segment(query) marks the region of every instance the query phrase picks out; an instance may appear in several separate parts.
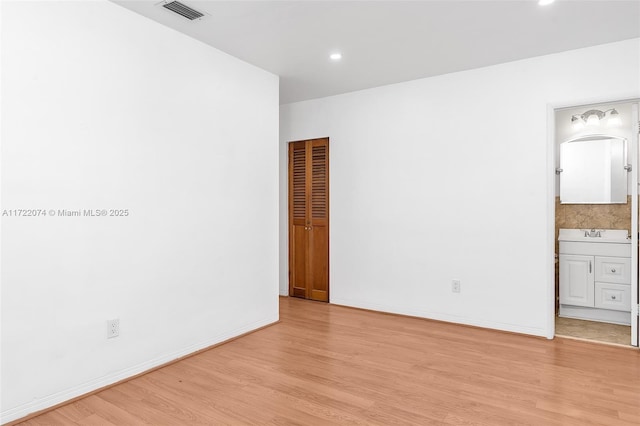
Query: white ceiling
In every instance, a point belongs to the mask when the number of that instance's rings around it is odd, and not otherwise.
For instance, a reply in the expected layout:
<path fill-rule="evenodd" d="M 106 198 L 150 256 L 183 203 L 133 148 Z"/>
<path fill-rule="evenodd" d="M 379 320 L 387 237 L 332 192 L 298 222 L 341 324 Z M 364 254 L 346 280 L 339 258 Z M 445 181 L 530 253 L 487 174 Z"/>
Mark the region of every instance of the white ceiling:
<path fill-rule="evenodd" d="M 189 6 L 209 15 L 200 20 L 190 21 L 161 7 L 162 0 L 111 0 L 124 7 L 195 38 L 234 56 L 280 76 L 280 100 L 282 104 L 343 93 L 368 88 L 611 42 L 640 37 L 640 1 L 581 1 L 559 0 L 549 6 L 539 7 L 536 0 L 510 1 L 326 1 L 217 1 L 183 0 Z M 328 55 L 339 50 L 343 55 L 341 62 L 331 62 Z"/>

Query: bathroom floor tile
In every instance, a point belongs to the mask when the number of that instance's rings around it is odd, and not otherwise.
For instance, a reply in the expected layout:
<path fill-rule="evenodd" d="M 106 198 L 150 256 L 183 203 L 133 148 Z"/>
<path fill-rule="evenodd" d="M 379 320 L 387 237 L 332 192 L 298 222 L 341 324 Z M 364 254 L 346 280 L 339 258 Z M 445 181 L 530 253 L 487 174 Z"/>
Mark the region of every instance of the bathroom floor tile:
<path fill-rule="evenodd" d="M 625 345 L 631 345 L 631 327 L 622 325 L 604 323 L 567 318 L 556 317 L 555 324 L 555 333 L 559 336 L 566 336 Z"/>

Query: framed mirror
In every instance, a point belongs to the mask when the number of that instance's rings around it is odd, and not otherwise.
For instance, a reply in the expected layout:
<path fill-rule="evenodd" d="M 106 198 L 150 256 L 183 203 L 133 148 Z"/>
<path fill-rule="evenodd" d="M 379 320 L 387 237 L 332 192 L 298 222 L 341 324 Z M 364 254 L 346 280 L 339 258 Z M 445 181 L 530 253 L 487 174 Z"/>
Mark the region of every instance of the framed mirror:
<path fill-rule="evenodd" d="M 563 142 L 560 146 L 560 203 L 565 204 L 627 204 L 627 146 L 626 139 L 615 136 L 603 135 L 589 135 Z"/>

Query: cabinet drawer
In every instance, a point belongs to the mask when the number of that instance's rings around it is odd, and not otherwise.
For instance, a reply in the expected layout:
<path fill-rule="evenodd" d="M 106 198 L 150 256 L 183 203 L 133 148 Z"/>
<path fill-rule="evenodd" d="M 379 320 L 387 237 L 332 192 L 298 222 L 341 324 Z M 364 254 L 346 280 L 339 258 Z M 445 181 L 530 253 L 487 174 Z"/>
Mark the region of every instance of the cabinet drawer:
<path fill-rule="evenodd" d="M 611 283 L 630 284 L 630 274 L 631 258 L 605 257 L 595 256 L 595 281 L 599 281 Z"/>
<path fill-rule="evenodd" d="M 631 306 L 630 301 L 630 285 L 603 283 L 595 282 L 595 307 L 598 308 L 623 311 L 630 311 Z"/>

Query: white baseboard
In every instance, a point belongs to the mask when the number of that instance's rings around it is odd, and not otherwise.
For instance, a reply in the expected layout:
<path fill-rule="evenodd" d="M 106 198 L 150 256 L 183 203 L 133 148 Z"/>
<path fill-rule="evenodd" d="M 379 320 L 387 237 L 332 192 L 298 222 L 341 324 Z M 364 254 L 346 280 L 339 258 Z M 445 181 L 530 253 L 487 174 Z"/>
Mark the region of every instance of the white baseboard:
<path fill-rule="evenodd" d="M 417 317 L 453 323 L 516 333 L 543 337 L 547 338 L 547 330 L 543 328 L 526 327 L 515 324 L 506 323 L 471 319 L 467 317 L 436 312 L 422 311 L 403 308 L 401 309 L 395 307 L 372 303 L 342 299 L 331 298 L 331 303 L 334 304 L 383 312 Z"/>
<path fill-rule="evenodd" d="M 629 326 L 631 325 L 631 311 L 618 311 L 603 309 L 566 305 L 560 304 L 559 315 L 561 317 L 585 320 L 600 322 L 611 323 Z"/>
<path fill-rule="evenodd" d="M 130 367 L 115 373 L 100 377 L 95 379 L 41 398 L 36 399 L 25 404 L 5 410 L 0 412 L 0 424 L 4 424 L 24 417 L 36 412 L 46 409 L 73 399 L 153 369 L 185 356 L 244 334 L 279 321 L 277 317 L 258 321 L 189 346 L 177 351 L 172 352 L 142 363 Z"/>

